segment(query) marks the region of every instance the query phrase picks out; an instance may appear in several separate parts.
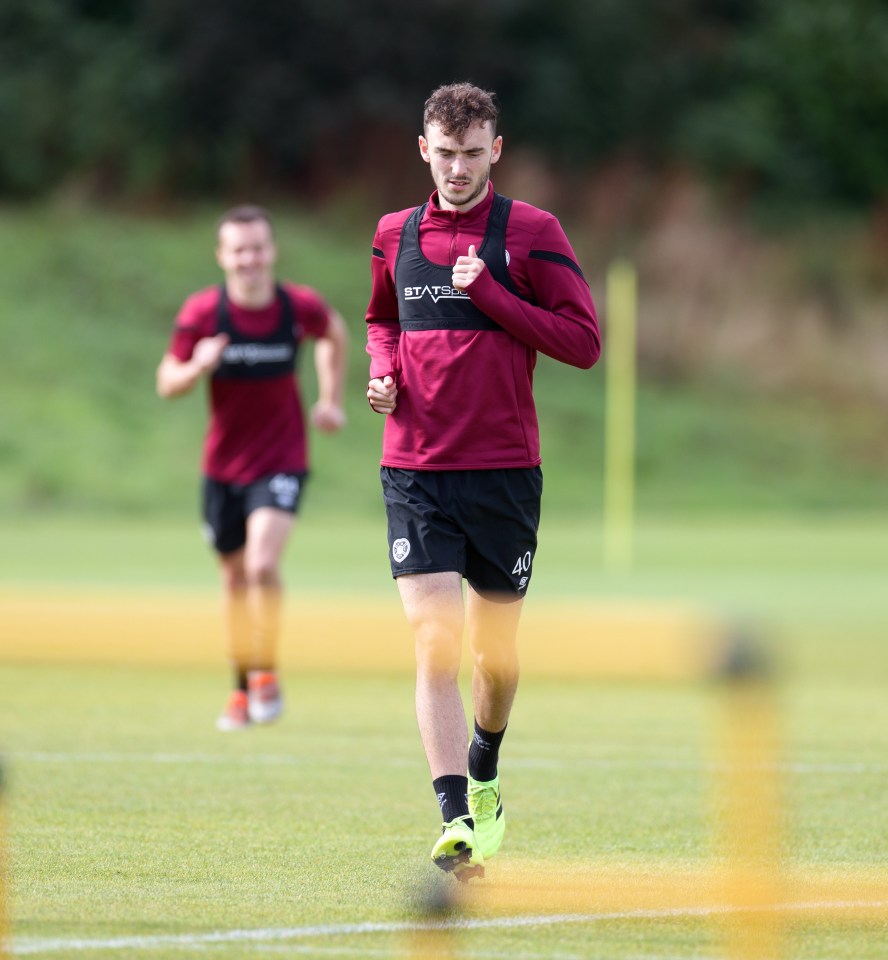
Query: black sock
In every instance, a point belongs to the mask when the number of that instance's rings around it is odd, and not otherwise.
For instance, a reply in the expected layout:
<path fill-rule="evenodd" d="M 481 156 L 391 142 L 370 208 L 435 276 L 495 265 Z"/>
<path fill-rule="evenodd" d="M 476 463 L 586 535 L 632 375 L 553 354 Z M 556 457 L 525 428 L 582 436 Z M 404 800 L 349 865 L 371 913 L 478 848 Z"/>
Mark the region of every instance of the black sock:
<path fill-rule="evenodd" d="M 248 689 L 248 670 L 240 668 L 235 668 L 235 689 L 246 693 Z"/>
<path fill-rule="evenodd" d="M 484 782 L 493 780 L 497 775 L 499 750 L 506 728 L 497 733 L 486 731 L 479 726 L 476 719 L 474 723 L 474 736 L 469 748 L 468 761 L 468 767 L 469 775 L 475 780 Z"/>
<path fill-rule="evenodd" d="M 447 775 L 433 779 L 433 785 L 442 815 L 443 821 L 447 823 L 458 817 L 465 816 L 469 814 L 467 799 L 468 782 L 466 776 L 452 775 Z M 468 825 L 472 828 L 473 824 L 470 820 Z"/>

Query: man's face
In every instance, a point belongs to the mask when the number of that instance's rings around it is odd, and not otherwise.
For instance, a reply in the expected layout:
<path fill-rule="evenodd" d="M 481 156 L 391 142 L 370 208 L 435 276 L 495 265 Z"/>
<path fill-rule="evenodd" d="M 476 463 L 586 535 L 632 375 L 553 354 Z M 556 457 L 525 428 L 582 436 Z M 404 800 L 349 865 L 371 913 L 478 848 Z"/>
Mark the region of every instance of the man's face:
<path fill-rule="evenodd" d="M 220 227 L 216 252 L 217 262 L 224 272 L 228 281 L 245 290 L 257 290 L 273 281 L 273 270 L 276 259 L 276 249 L 269 224 L 264 219 L 244 223 L 227 222 Z"/>
<path fill-rule="evenodd" d="M 490 123 L 475 123 L 468 128 L 461 140 L 444 134 L 438 125 L 430 124 L 425 136 L 419 136 L 419 144 L 422 157 L 430 166 L 433 179 L 439 194 L 439 204 L 442 209 L 467 211 L 485 198 L 491 165 L 499 160 L 502 147 L 502 137 L 494 138 Z"/>

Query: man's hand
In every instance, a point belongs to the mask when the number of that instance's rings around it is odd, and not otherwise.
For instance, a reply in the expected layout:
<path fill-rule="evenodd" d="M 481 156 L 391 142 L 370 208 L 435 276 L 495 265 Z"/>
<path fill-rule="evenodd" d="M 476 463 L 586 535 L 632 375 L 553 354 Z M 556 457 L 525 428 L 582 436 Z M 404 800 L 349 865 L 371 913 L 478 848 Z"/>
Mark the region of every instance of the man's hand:
<path fill-rule="evenodd" d="M 214 336 L 200 339 L 195 345 L 192 356 L 192 362 L 200 373 L 209 373 L 216 370 L 222 362 L 224 350 L 229 343 L 229 335 L 221 333 Z"/>
<path fill-rule="evenodd" d="M 370 380 L 367 392 L 367 397 L 371 407 L 375 412 L 388 415 L 395 411 L 397 400 L 397 387 L 392 376 L 387 376 L 383 379 L 377 378 Z"/>
<path fill-rule="evenodd" d="M 460 290 L 465 290 L 483 271 L 487 266 L 481 258 L 477 257 L 474 245 L 469 245 L 468 256 L 459 256 L 453 268 L 452 283 L 454 287 Z"/>
<path fill-rule="evenodd" d="M 312 408 L 310 416 L 311 425 L 325 433 L 333 433 L 342 429 L 346 423 L 346 417 L 343 408 L 337 404 L 319 400 Z"/>
<path fill-rule="evenodd" d="M 191 356 L 187 361 L 181 361 L 169 352 L 164 355 L 157 369 L 156 376 L 156 387 L 158 395 L 164 398 L 178 397 L 191 391 L 202 378 L 216 370 L 222 362 L 224 351 L 229 342 L 229 337 L 225 333 L 197 340 Z"/>

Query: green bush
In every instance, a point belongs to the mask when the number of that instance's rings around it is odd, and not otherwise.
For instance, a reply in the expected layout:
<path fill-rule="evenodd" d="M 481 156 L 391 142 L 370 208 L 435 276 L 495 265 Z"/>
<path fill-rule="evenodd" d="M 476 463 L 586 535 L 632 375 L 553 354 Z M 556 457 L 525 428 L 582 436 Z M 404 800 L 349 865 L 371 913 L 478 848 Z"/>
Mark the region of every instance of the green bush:
<path fill-rule="evenodd" d="M 538 153 L 557 170 L 590 169 L 629 154 L 659 169 L 695 161 L 714 177 L 736 179 L 770 196 L 869 206 L 882 198 L 887 177 L 888 12 L 879 0 L 784 1 L 688 0 L 673 3 L 503 0 L 476 5 L 469 20 L 452 0 L 416 4 L 401 0 L 316 0 L 258 5 L 249 0 L 119 0 L 5 0 L 0 12 L 0 194 L 37 197 L 73 180 L 106 195 L 177 196 L 271 186 L 307 199 L 360 176 L 368 193 L 393 178 L 392 162 L 418 130 L 423 100 L 436 84 L 465 77 L 499 92 L 510 142 Z"/>

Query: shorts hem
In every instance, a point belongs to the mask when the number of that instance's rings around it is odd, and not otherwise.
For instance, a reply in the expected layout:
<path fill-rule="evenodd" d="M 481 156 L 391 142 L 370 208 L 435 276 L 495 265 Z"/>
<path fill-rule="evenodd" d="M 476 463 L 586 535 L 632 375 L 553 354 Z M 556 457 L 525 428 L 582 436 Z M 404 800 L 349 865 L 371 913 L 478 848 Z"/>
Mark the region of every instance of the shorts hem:
<path fill-rule="evenodd" d="M 452 572 L 458 574 L 460 577 L 465 578 L 465 573 L 457 568 L 449 566 L 434 568 L 400 568 L 396 571 L 392 569 L 392 578 L 396 579 L 401 576 L 408 575 L 414 575 L 431 574 Z"/>
<path fill-rule="evenodd" d="M 431 473 L 492 471 L 505 470 L 531 470 L 542 466 L 541 458 L 533 460 L 523 460 L 489 463 L 452 463 L 444 464 L 432 463 L 398 462 L 386 459 L 380 461 L 380 468 L 406 471 L 427 472 Z"/>

